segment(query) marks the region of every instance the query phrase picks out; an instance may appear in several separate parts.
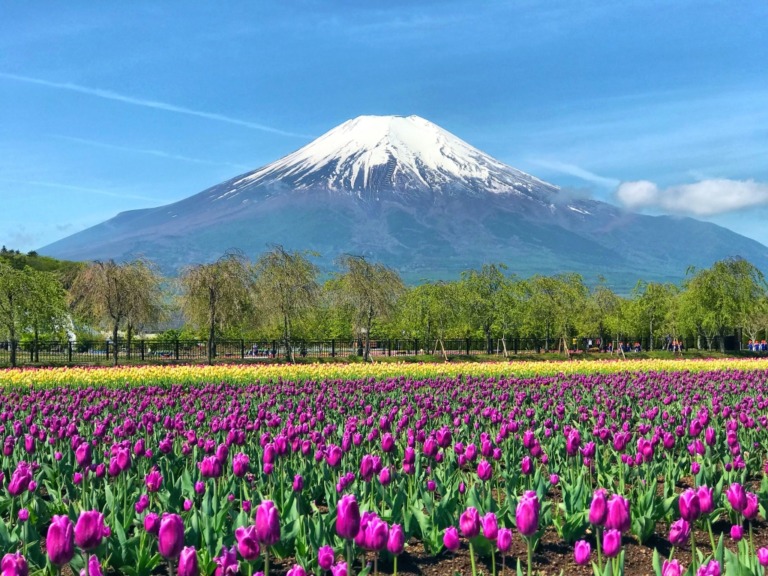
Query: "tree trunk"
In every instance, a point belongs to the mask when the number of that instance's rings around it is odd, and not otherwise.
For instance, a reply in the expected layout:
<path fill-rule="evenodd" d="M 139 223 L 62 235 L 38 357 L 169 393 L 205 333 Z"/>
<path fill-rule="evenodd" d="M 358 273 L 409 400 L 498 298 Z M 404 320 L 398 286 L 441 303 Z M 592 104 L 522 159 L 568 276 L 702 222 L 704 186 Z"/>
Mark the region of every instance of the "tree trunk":
<path fill-rule="evenodd" d="M 131 346 L 132 342 L 133 328 L 132 323 L 129 322 L 127 326 L 126 335 L 127 350 L 126 355 L 126 359 L 129 360 L 131 359 Z"/>
<path fill-rule="evenodd" d="M 651 319 L 650 322 L 649 331 L 650 329 L 649 336 L 649 351 L 653 351 L 653 319 Z"/>
<path fill-rule="evenodd" d="M 209 289 L 209 314 L 210 312 L 209 321 L 209 332 L 207 346 L 208 365 L 213 365 L 214 356 L 215 336 L 216 306 L 216 299 L 214 289 Z"/>
<path fill-rule="evenodd" d="M 287 316 L 284 316 L 284 338 L 286 349 L 286 353 L 288 358 L 290 362 L 295 363 L 295 357 L 293 349 L 291 345 L 290 325 Z"/>
<path fill-rule="evenodd" d="M 35 363 L 39 363 L 39 330 L 36 325 L 34 328 L 34 343 L 33 341 L 34 349 L 34 359 Z"/>
<path fill-rule="evenodd" d="M 113 346 L 113 360 L 114 366 L 118 366 L 118 333 L 119 323 L 115 322 L 113 326 L 112 334 Z"/>
<path fill-rule="evenodd" d="M 491 334 L 491 327 L 488 325 L 484 326 L 484 330 L 486 338 L 486 353 L 490 356 L 493 352 Z"/>
<path fill-rule="evenodd" d="M 16 340 L 15 325 L 11 324 L 9 333 L 10 337 L 10 359 L 11 365 L 14 369 L 16 367 L 17 357 L 16 348 L 17 344 Z"/>
<path fill-rule="evenodd" d="M 369 312 L 366 332 L 365 339 L 364 360 L 370 360 L 370 335 L 372 324 L 373 312 L 372 308 L 369 308 Z"/>

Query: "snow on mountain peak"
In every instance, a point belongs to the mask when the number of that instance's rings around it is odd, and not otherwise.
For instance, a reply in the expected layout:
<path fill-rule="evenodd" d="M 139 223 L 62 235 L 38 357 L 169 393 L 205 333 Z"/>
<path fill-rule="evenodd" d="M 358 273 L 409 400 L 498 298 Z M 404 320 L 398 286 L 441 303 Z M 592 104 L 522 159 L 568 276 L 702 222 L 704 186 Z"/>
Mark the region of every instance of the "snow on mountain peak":
<path fill-rule="evenodd" d="M 426 188 L 436 192 L 447 190 L 483 191 L 500 193 L 515 192 L 530 195 L 536 190 L 556 191 L 555 187 L 508 166 L 475 148 L 442 128 L 418 116 L 360 116 L 343 123 L 292 154 L 253 172 L 233 183 L 233 189 L 225 195 L 236 195 L 238 189 L 259 184 L 284 183 L 295 189 L 306 189 L 320 186 L 327 189 L 351 192 L 389 190 L 400 192 Z"/>

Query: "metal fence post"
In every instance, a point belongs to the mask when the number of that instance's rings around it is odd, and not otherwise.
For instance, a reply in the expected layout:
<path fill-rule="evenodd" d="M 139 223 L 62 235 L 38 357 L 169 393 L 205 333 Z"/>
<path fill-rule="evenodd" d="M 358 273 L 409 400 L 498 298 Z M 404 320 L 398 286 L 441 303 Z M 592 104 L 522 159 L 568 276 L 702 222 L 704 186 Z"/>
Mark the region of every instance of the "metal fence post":
<path fill-rule="evenodd" d="M 470 338 L 466 338 L 466 354 L 467 356 L 470 355 Z"/>
<path fill-rule="evenodd" d="M 245 357 L 245 344 L 243 339 L 240 340 L 241 350 L 241 359 L 244 359 Z"/>
<path fill-rule="evenodd" d="M 331 357 L 335 357 L 336 356 L 335 343 L 335 339 L 332 339 L 331 342 Z"/>
<path fill-rule="evenodd" d="M 177 340 L 175 340 L 175 344 L 174 349 L 175 360 L 179 361 L 179 341 Z"/>
<path fill-rule="evenodd" d="M 72 363 L 73 349 L 73 344 L 71 340 L 68 340 L 68 362 Z"/>
<path fill-rule="evenodd" d="M 140 340 L 140 358 L 142 362 L 145 360 L 145 342 L 144 340 Z"/>

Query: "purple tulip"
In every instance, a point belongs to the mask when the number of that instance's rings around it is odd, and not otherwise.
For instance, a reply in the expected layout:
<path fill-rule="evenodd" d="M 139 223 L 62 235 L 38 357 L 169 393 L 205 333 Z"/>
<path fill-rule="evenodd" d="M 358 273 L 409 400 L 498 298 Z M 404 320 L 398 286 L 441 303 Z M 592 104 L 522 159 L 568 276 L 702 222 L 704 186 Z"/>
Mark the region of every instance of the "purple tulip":
<path fill-rule="evenodd" d="M 702 485 L 697 489 L 697 493 L 699 500 L 700 510 L 701 514 L 707 514 L 711 513 L 714 509 L 714 505 L 712 493 L 712 488 Z"/>
<path fill-rule="evenodd" d="M 27 508 L 24 508 L 20 509 L 17 516 L 18 516 L 19 521 L 24 522 L 26 522 L 29 518 L 29 511 Z"/>
<path fill-rule="evenodd" d="M 90 465 L 92 461 L 92 449 L 90 444 L 86 442 L 80 443 L 75 452 L 75 458 L 78 465 L 82 468 L 84 468 Z"/>
<path fill-rule="evenodd" d="M 250 471 L 250 460 L 247 454 L 243 453 L 239 453 L 234 456 L 233 461 L 233 472 L 236 477 L 240 478 Z"/>
<path fill-rule="evenodd" d="M 293 481 L 292 488 L 294 492 L 300 492 L 302 491 L 304 487 L 304 483 L 302 475 L 296 474 L 294 477 Z"/>
<path fill-rule="evenodd" d="M 743 527 L 737 524 L 731 525 L 730 533 L 730 537 L 736 542 L 740 541 L 743 537 Z"/>
<path fill-rule="evenodd" d="M 223 546 L 221 555 L 213 559 L 217 566 L 214 573 L 214 576 L 225 576 L 229 574 L 236 574 L 239 569 L 239 564 L 237 558 L 237 556 L 234 545 L 229 549 Z"/>
<path fill-rule="evenodd" d="M 318 564 L 321 569 L 325 571 L 330 570 L 335 560 L 335 553 L 332 547 L 326 545 L 321 547 L 318 551 Z"/>
<path fill-rule="evenodd" d="M 681 546 L 687 544 L 691 533 L 691 524 L 683 518 L 681 518 L 671 524 L 670 528 L 669 537 L 670 542 L 675 546 Z"/>
<path fill-rule="evenodd" d="M 612 558 L 618 555 L 621 549 L 621 534 L 620 530 L 608 528 L 603 535 L 603 551 L 606 557 Z"/>
<path fill-rule="evenodd" d="M 697 492 L 693 489 L 686 489 L 681 495 L 679 499 L 679 504 L 680 516 L 687 521 L 693 523 L 698 519 L 701 513 L 699 497 Z"/>
<path fill-rule="evenodd" d="M 530 456 L 523 456 L 521 463 L 521 472 L 525 475 L 530 475 L 533 471 L 533 465 Z"/>
<path fill-rule="evenodd" d="M 256 535 L 259 542 L 263 545 L 268 546 L 272 546 L 279 542 L 281 533 L 279 512 L 275 505 L 272 501 L 265 500 L 257 507 L 255 517 Z"/>
<path fill-rule="evenodd" d="M 389 533 L 387 543 L 387 549 L 389 553 L 396 556 L 400 554 L 404 551 L 405 537 L 401 524 L 393 524 L 389 529 Z"/>
<path fill-rule="evenodd" d="M 338 501 L 337 508 L 336 530 L 338 535 L 342 538 L 351 540 L 356 537 L 360 528 L 360 523 L 361 519 L 358 504 L 354 495 L 347 494 Z"/>
<path fill-rule="evenodd" d="M 53 565 L 60 567 L 69 562 L 74 556 L 74 525 L 70 519 L 66 516 L 53 515 L 53 517 L 46 536 L 46 549 L 48 557 Z"/>
<path fill-rule="evenodd" d="M 726 491 L 726 496 L 732 508 L 738 512 L 743 512 L 747 505 L 747 498 L 746 493 L 742 486 L 738 483 L 732 483 Z"/>
<path fill-rule="evenodd" d="M 379 481 L 382 486 L 387 486 L 391 481 L 391 472 L 389 467 L 383 467 L 379 474 Z"/>
<path fill-rule="evenodd" d="M 341 562 L 334 565 L 331 569 L 332 576 L 348 576 L 347 562 Z"/>
<path fill-rule="evenodd" d="M 721 568 L 719 562 L 716 560 L 711 560 L 706 564 L 701 566 L 697 572 L 696 576 L 721 576 Z"/>
<path fill-rule="evenodd" d="M 477 475 L 480 480 L 484 482 L 490 480 L 493 474 L 493 470 L 491 464 L 486 460 L 481 460 L 477 467 Z"/>
<path fill-rule="evenodd" d="M 536 533 L 538 529 L 539 515 L 539 502 L 536 493 L 532 491 L 527 491 L 519 501 L 516 510 L 516 522 L 518 531 L 524 536 L 529 537 Z"/>
<path fill-rule="evenodd" d="M 164 513 L 160 521 L 160 526 L 158 532 L 158 549 L 161 555 L 166 558 L 178 558 L 184 546 L 184 526 L 182 518 L 176 514 L 170 514 Z"/>
<path fill-rule="evenodd" d="M 461 514 L 459 524 L 462 535 L 468 538 L 472 538 L 478 535 L 480 532 L 481 527 L 479 513 L 477 509 L 473 507 L 469 507 Z"/>
<path fill-rule="evenodd" d="M 485 538 L 492 541 L 497 539 L 498 535 L 498 523 L 496 515 L 492 512 L 487 512 L 481 519 L 482 532 Z"/>
<path fill-rule="evenodd" d="M 235 536 L 237 543 L 238 551 L 243 558 L 248 561 L 252 561 L 257 559 L 261 552 L 256 533 L 256 525 L 251 525 L 246 527 L 240 527 L 235 530 Z"/>
<path fill-rule="evenodd" d="M 98 558 L 96 555 L 91 555 L 88 559 L 87 568 L 83 568 L 80 572 L 80 576 L 103 576 L 102 568 Z"/>
<path fill-rule="evenodd" d="M 373 516 L 367 524 L 365 529 L 364 548 L 373 551 L 380 551 L 386 548 L 389 534 L 389 528 L 386 522 L 381 519 L 377 516 Z"/>
<path fill-rule="evenodd" d="M 307 576 L 307 573 L 303 567 L 297 564 L 293 564 L 295 565 L 286 573 L 286 576 Z"/>
<path fill-rule="evenodd" d="M 219 460 L 214 456 L 206 456 L 199 464 L 200 473 L 205 478 L 218 478 L 222 473 L 222 466 Z"/>
<path fill-rule="evenodd" d="M 591 547 L 589 543 L 584 540 L 580 540 L 575 543 L 574 552 L 574 560 L 577 565 L 588 565 L 590 560 L 591 552 Z"/>
<path fill-rule="evenodd" d="M 607 506 L 606 493 L 604 489 L 598 489 L 593 494 L 593 498 L 590 505 L 589 516 L 589 522 L 596 526 L 601 526 L 604 524 L 607 517 Z"/>
<path fill-rule="evenodd" d="M 756 554 L 758 559 L 759 564 L 764 567 L 768 567 L 768 548 L 762 547 L 758 549 Z"/>
<path fill-rule="evenodd" d="M 631 524 L 630 515 L 630 508 L 628 500 L 622 496 L 615 494 L 609 498 L 607 505 L 607 515 L 605 523 L 605 528 L 616 530 L 623 533 L 629 530 Z"/>
<path fill-rule="evenodd" d="M 199 576 L 200 573 L 197 553 L 195 547 L 184 547 L 181 552 L 179 558 L 177 572 L 177 576 Z"/>
<path fill-rule="evenodd" d="M 106 532 L 103 514 L 96 510 L 83 511 L 80 515 L 74 529 L 75 537 L 75 544 L 82 549 L 87 551 L 95 548 L 99 546 Z"/>
<path fill-rule="evenodd" d="M 662 576 L 682 576 L 685 571 L 679 563 L 678 560 L 664 560 L 662 567 Z"/>
<path fill-rule="evenodd" d="M 460 544 L 458 531 L 455 527 L 451 526 L 445 529 L 443 540 L 443 545 L 450 551 L 454 551 L 458 550 Z"/>
<path fill-rule="evenodd" d="M 511 548 L 513 535 L 511 529 L 507 528 L 499 528 L 496 543 L 498 548 L 501 554 L 504 555 L 508 553 Z"/>
<path fill-rule="evenodd" d="M 0 562 L 0 568 L 2 571 L 2 576 L 28 576 L 28 564 L 25 558 L 18 550 L 15 554 L 6 553 Z"/>
<path fill-rule="evenodd" d="M 161 474 L 157 469 L 152 469 L 145 477 L 145 482 L 148 492 L 153 493 L 158 492 L 163 482 L 163 478 Z"/>
<path fill-rule="evenodd" d="M 144 527 L 147 532 L 156 536 L 159 534 L 160 524 L 160 517 L 155 512 L 149 512 L 145 517 L 143 523 Z"/>
<path fill-rule="evenodd" d="M 746 496 L 747 500 L 747 503 L 742 513 L 746 519 L 751 521 L 758 517 L 759 509 L 759 504 L 757 495 L 751 492 L 747 492 Z"/>

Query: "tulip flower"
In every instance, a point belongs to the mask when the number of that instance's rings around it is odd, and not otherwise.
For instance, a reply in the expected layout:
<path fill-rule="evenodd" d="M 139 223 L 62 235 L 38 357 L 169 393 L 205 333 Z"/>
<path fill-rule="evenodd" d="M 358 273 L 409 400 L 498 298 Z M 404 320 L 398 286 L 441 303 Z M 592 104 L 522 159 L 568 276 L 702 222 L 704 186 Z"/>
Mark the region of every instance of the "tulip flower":
<path fill-rule="evenodd" d="M 145 482 L 148 492 L 153 493 L 159 491 L 163 481 L 163 478 L 161 474 L 157 469 L 152 469 L 145 477 Z"/>
<path fill-rule="evenodd" d="M 481 527 L 479 514 L 476 508 L 472 507 L 469 507 L 461 514 L 459 524 L 462 535 L 468 538 L 472 538 L 478 535 L 480 532 Z"/>
<path fill-rule="evenodd" d="M 80 576 L 103 576 L 103 572 L 98 557 L 95 555 L 91 555 L 88 559 L 87 565 L 87 569 L 83 568 L 80 572 Z"/>
<path fill-rule="evenodd" d="M 336 530 L 338 535 L 342 538 L 350 540 L 356 537 L 360 527 L 360 514 L 358 505 L 354 495 L 349 494 L 342 497 L 337 504 Z"/>
<path fill-rule="evenodd" d="M 698 487 L 697 494 L 699 501 L 700 510 L 701 514 L 709 514 L 714 510 L 714 506 L 712 492 L 712 488 L 703 485 Z"/>
<path fill-rule="evenodd" d="M 90 511 L 83 511 L 80 515 L 74 529 L 75 535 L 75 542 L 77 546 L 84 550 L 90 550 L 99 546 L 105 534 L 106 528 L 103 515 L 95 509 Z"/>
<path fill-rule="evenodd" d="M 499 550 L 502 555 L 507 554 L 511 548 L 513 535 L 511 529 L 507 528 L 500 528 L 497 536 L 496 543 Z"/>
<path fill-rule="evenodd" d="M 480 480 L 484 482 L 490 480 L 493 474 L 493 469 L 490 463 L 486 460 L 481 460 L 477 467 L 477 475 Z"/>
<path fill-rule="evenodd" d="M 539 503 L 535 492 L 531 491 L 527 491 L 518 503 L 516 510 L 516 522 L 518 531 L 524 536 L 529 537 L 536 533 L 538 529 L 539 513 Z"/>
<path fill-rule="evenodd" d="M 237 555 L 235 551 L 235 546 L 233 546 L 229 549 L 222 547 L 222 552 L 220 556 L 214 558 L 217 568 L 215 569 L 214 576 L 224 576 L 237 573 L 239 569 L 239 564 L 237 560 Z"/>
<path fill-rule="evenodd" d="M 450 551 L 454 551 L 458 550 L 460 544 L 458 531 L 455 527 L 451 526 L 445 529 L 443 540 L 443 545 Z"/>
<path fill-rule="evenodd" d="M 743 527 L 737 524 L 731 525 L 730 533 L 730 537 L 736 542 L 740 541 L 743 537 Z"/>
<path fill-rule="evenodd" d="M 288 570 L 286 576 L 307 576 L 307 573 L 303 567 L 297 564 L 294 564 L 292 568 Z"/>
<path fill-rule="evenodd" d="M 599 489 L 594 492 L 592 501 L 590 505 L 589 516 L 589 522 L 596 526 L 601 526 L 604 524 L 607 517 L 607 508 L 606 493 L 604 489 Z"/>
<path fill-rule="evenodd" d="M 335 560 L 335 553 L 332 547 L 327 545 L 321 547 L 318 551 L 318 564 L 321 569 L 325 571 L 330 570 Z"/>
<path fill-rule="evenodd" d="M 481 524 L 483 536 L 489 540 L 495 540 L 498 536 L 498 523 L 496 515 L 492 512 L 487 512 L 481 519 Z"/>
<path fill-rule="evenodd" d="M 179 558 L 177 572 L 177 576 L 199 576 L 200 574 L 197 552 L 194 547 L 184 547 L 181 552 Z"/>
<path fill-rule="evenodd" d="M 62 566 L 70 561 L 74 555 L 74 526 L 71 520 L 66 516 L 53 515 L 53 517 L 46 536 L 46 551 L 49 559 L 52 564 L 58 567 Z"/>
<path fill-rule="evenodd" d="M 666 560 L 663 562 L 661 576 L 682 576 L 685 571 L 679 563 L 678 560 Z"/>
<path fill-rule="evenodd" d="M 679 504 L 680 516 L 687 521 L 691 523 L 695 522 L 701 514 L 700 503 L 697 490 L 691 489 L 686 489 L 681 495 L 679 499 Z"/>
<path fill-rule="evenodd" d="M 155 512 L 149 512 L 145 517 L 143 523 L 144 527 L 147 532 L 156 536 L 159 534 L 160 522 L 160 517 Z"/>
<path fill-rule="evenodd" d="M 688 521 L 683 518 L 681 518 L 671 524 L 670 528 L 669 537 L 670 542 L 675 546 L 681 546 L 687 544 L 691 534 L 691 526 Z"/>
<path fill-rule="evenodd" d="M 747 498 L 746 493 L 742 486 L 738 483 L 732 483 L 726 491 L 726 496 L 732 508 L 739 513 L 743 512 L 747 505 Z"/>
<path fill-rule="evenodd" d="M 372 551 L 380 551 L 386 548 L 389 532 L 389 528 L 386 522 L 382 520 L 377 516 L 373 516 L 367 524 L 365 530 L 364 545 L 363 547 Z"/>
<path fill-rule="evenodd" d="M 762 547 L 757 550 L 756 554 L 758 559 L 759 564 L 764 567 L 768 567 L 768 548 Z"/>
<path fill-rule="evenodd" d="M 609 498 L 607 505 L 607 515 L 605 523 L 605 528 L 610 529 L 617 530 L 622 533 L 628 531 L 631 525 L 630 516 L 630 506 L 628 500 L 622 496 L 615 494 Z"/>
<path fill-rule="evenodd" d="M 243 558 L 247 561 L 253 561 L 257 559 L 261 552 L 256 532 L 256 526 L 251 525 L 246 527 L 240 527 L 235 530 L 235 539 L 236 537 L 238 551 Z"/>
<path fill-rule="evenodd" d="M 346 562 L 341 562 L 334 565 L 331 569 L 332 576 L 348 576 L 348 570 L 347 566 L 348 566 Z"/>
<path fill-rule="evenodd" d="M 161 555 L 166 558 L 171 559 L 178 558 L 184 546 L 184 526 L 182 518 L 175 514 L 166 514 L 161 517 L 158 533 L 158 549 Z"/>
<path fill-rule="evenodd" d="M 259 542 L 266 546 L 271 546 L 277 544 L 280 539 L 280 523 L 279 512 L 272 501 L 265 500 L 257 507 L 255 517 L 256 535 Z"/>
<path fill-rule="evenodd" d="M 2 571 L 2 576 L 28 576 L 29 569 L 28 568 L 28 564 L 25 558 L 19 551 L 13 554 L 9 553 L 5 554 L 0 562 L 0 568 Z"/>
<path fill-rule="evenodd" d="M 747 492 L 746 495 L 747 503 L 742 512 L 746 519 L 752 521 L 757 518 L 759 511 L 759 505 L 757 495 L 751 492 Z"/>
<path fill-rule="evenodd" d="M 618 555 L 621 549 L 621 533 L 619 530 L 608 528 L 603 535 L 603 552 L 606 557 L 612 558 Z"/>
<path fill-rule="evenodd" d="M 395 556 L 400 555 L 404 551 L 405 535 L 401 525 L 397 524 L 393 524 L 389 529 L 389 533 L 387 543 L 387 551 Z"/>
<path fill-rule="evenodd" d="M 247 454 L 243 453 L 239 453 L 234 456 L 233 461 L 233 473 L 236 477 L 241 478 L 249 471 L 250 467 L 250 460 Z"/>
<path fill-rule="evenodd" d="M 574 553 L 574 560 L 577 565 L 588 565 L 590 560 L 591 552 L 591 547 L 589 543 L 584 540 L 575 542 Z"/>
<path fill-rule="evenodd" d="M 721 576 L 721 566 L 717 560 L 711 560 L 706 564 L 700 567 L 695 576 Z"/>

